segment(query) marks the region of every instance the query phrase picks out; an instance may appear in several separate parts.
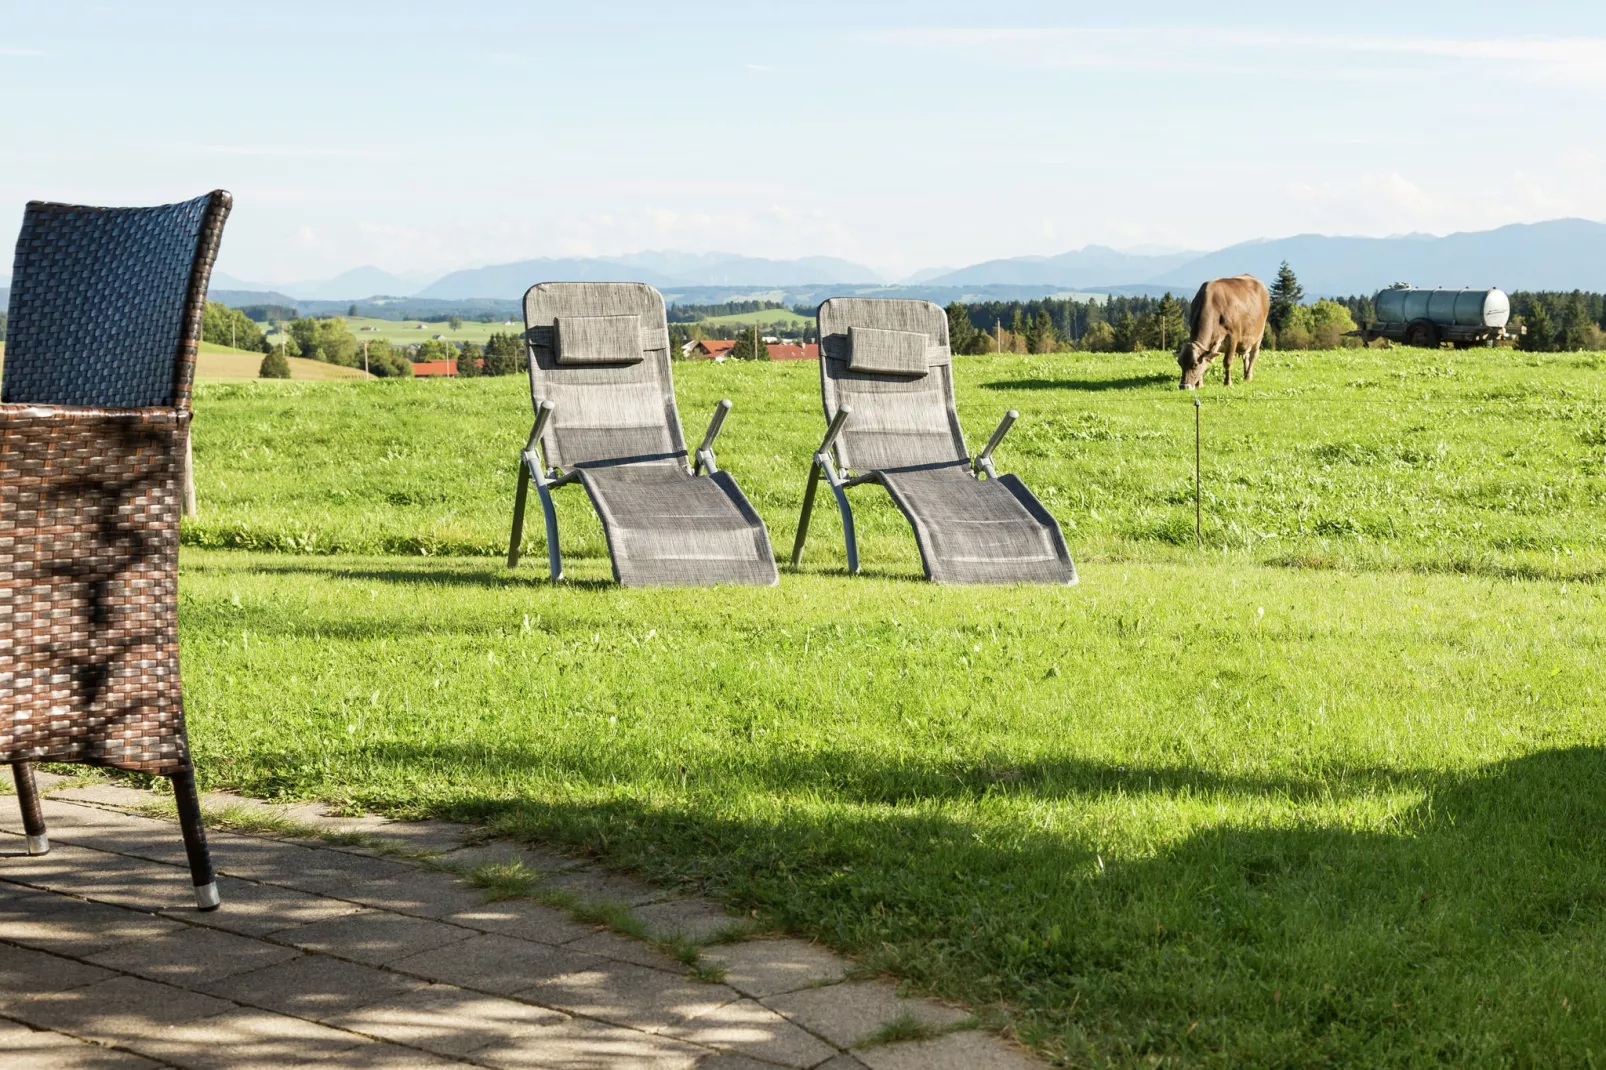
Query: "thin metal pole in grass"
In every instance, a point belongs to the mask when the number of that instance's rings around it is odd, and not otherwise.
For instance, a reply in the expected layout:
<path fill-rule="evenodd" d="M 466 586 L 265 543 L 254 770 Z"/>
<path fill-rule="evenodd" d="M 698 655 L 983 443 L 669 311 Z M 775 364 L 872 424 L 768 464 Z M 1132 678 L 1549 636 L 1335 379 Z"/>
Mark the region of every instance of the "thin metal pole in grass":
<path fill-rule="evenodd" d="M 1196 389 L 1193 398 L 1195 409 L 1195 489 L 1196 521 L 1196 545 L 1202 546 L 1202 504 L 1201 481 L 1201 400 Z"/>

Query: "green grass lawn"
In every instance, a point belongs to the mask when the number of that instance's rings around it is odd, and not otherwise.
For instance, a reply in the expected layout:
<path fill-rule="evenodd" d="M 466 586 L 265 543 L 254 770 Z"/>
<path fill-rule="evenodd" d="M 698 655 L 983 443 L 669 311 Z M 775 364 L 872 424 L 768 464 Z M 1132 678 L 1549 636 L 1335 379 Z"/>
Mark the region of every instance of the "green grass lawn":
<path fill-rule="evenodd" d="M 1192 406 L 1165 355 L 962 358 L 960 410 L 974 447 L 1006 406 L 1024 415 L 1000 453 L 1060 518 L 1084 579 L 1078 588 L 938 588 L 921 583 L 912 537 L 875 487 L 856 493 L 867 576 L 847 578 L 835 518 L 821 516 L 805 567 L 773 589 L 624 590 L 611 586 L 599 528 L 577 489 L 560 492 L 573 582 L 543 582 L 538 522 L 518 572 L 501 565 L 514 470 L 530 413 L 524 380 L 204 385 L 197 393 L 196 451 L 203 516 L 184 531 L 181 619 L 192 743 L 209 786 L 489 822 L 511 833 L 573 844 L 650 876 L 707 892 L 1002 1019 L 1041 1051 L 1079 1065 L 1587 1066 L 1606 1046 L 1606 649 L 1606 401 L 1593 357 L 1398 351 L 1267 355 L 1252 386 L 1205 390 L 1205 548 L 1192 546 Z M 814 365 L 676 364 L 689 438 L 721 396 L 736 400 L 719 453 L 788 548 L 808 454 L 822 430 Z"/>

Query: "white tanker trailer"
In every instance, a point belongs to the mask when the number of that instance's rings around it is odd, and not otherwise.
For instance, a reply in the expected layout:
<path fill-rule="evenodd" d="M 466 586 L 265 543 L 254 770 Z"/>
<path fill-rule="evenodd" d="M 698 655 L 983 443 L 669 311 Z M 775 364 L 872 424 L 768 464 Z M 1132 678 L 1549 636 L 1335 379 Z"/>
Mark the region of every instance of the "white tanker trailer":
<path fill-rule="evenodd" d="M 1524 328 L 1508 329 L 1511 312 L 1508 296 L 1497 288 L 1471 290 L 1423 289 L 1397 287 L 1379 291 L 1374 298 L 1375 319 L 1354 333 L 1367 342 L 1383 338 L 1413 346 L 1436 348 L 1443 342 L 1451 342 L 1458 348 L 1495 344 L 1518 336 Z"/>

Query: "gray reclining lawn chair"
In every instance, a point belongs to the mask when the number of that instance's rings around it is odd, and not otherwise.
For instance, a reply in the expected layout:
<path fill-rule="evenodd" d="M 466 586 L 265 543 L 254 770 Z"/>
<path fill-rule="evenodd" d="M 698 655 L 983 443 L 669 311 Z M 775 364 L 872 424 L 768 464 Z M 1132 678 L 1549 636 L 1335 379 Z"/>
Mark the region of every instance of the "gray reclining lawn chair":
<path fill-rule="evenodd" d="M 721 401 L 690 467 L 673 391 L 663 297 L 652 287 L 635 283 L 541 283 L 525 295 L 530 384 L 536 419 L 521 460 L 508 560 L 510 568 L 518 563 L 528 484 L 533 478 L 544 514 L 551 576 L 561 580 L 563 571 L 551 491 L 574 481 L 584 486 L 604 526 L 616 581 L 626 585 L 777 584 L 778 572 L 765 527 L 730 475 L 717 469 L 712 446 L 731 404 Z"/>
<path fill-rule="evenodd" d="M 818 308 L 822 394 L 828 431 L 812 462 L 792 558 L 795 567 L 801 560 L 820 475 L 829 482 L 842 516 L 850 574 L 860 569 L 848 488 L 865 483 L 883 484 L 913 527 L 927 578 L 939 583 L 1077 583 L 1077 575 L 1058 524 L 1016 476 L 995 474 L 991 456 L 1019 414 L 1008 411 L 983 452 L 971 460 L 956 413 L 946 313 L 933 303 L 909 300 L 832 298 Z"/>

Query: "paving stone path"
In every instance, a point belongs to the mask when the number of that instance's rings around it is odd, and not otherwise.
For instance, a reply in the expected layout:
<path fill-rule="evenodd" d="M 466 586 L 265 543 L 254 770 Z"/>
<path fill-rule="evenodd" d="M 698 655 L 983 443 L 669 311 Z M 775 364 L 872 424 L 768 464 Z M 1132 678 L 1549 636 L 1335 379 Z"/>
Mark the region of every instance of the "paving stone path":
<path fill-rule="evenodd" d="M 260 818 L 236 823 L 273 831 L 209 833 L 224 906 L 207 914 L 195 910 L 177 823 L 150 814 L 156 795 L 105 783 L 82 784 L 42 775 L 52 850 L 29 857 L 14 797 L 0 798 L 0 1065 L 9 1070 L 97 1068 L 416 1067 L 753 1070 L 782 1067 L 834 1070 L 1027 1070 L 1040 1065 L 992 1034 L 969 1028 L 965 1012 L 933 1001 L 900 998 L 894 984 L 852 978 L 849 962 L 816 945 L 789 939 L 728 940 L 735 921 L 711 901 L 682 898 L 556 852 L 474 841 L 471 828 L 444 823 L 334 818 L 317 807 L 282 808 L 211 796 L 204 803 Z M 631 917 L 652 940 L 638 940 L 527 898 L 491 900 L 459 875 L 492 862 L 523 863 L 514 875 L 540 874 L 531 889 L 566 894 L 569 904 L 615 903 L 613 917 Z M 661 950 L 672 936 L 699 949 L 691 967 Z M 864 1044 L 877 1035 L 914 1036 L 901 1042 Z"/>

